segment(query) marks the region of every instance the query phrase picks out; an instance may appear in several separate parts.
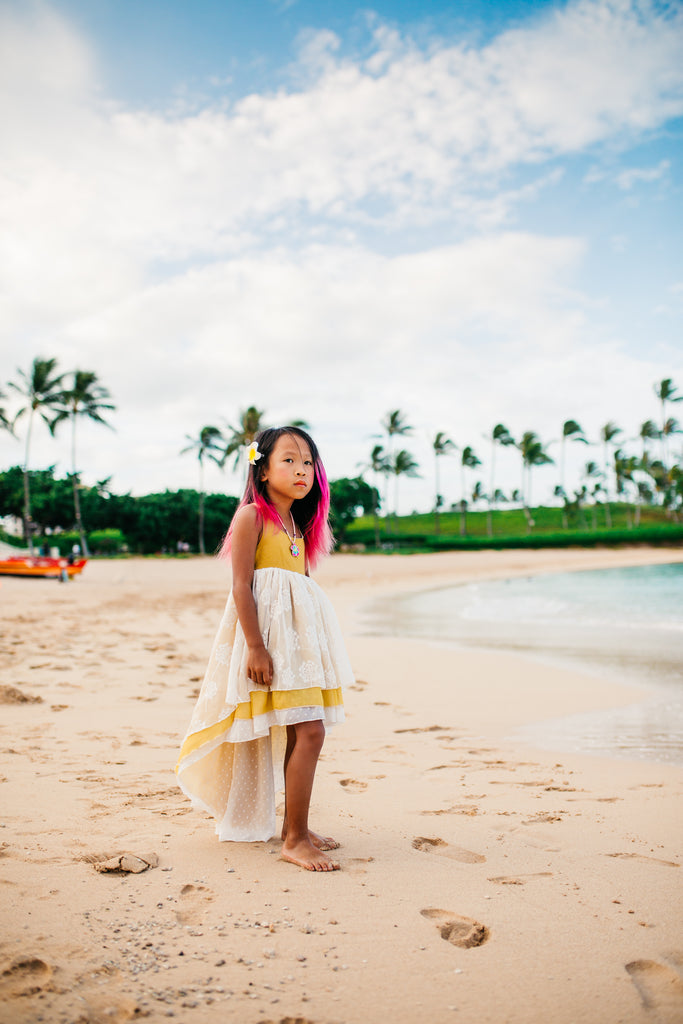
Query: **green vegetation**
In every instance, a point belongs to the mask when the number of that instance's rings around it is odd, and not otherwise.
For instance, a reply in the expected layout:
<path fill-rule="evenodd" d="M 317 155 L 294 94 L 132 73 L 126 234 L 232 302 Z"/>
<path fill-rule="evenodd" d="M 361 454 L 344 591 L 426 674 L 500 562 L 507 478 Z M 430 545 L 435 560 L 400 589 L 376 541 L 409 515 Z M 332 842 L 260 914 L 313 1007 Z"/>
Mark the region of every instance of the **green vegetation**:
<path fill-rule="evenodd" d="M 666 510 L 654 505 L 643 509 L 639 526 L 634 526 L 631 506 L 612 502 L 609 508 L 601 509 L 601 520 L 595 529 L 578 526 L 563 528 L 564 509 L 542 507 L 490 512 L 493 523 L 494 537 L 489 536 L 489 512 L 467 512 L 467 535 L 463 537 L 460 531 L 461 515 L 452 511 L 440 515 L 440 532 L 436 532 L 436 517 L 434 513 L 418 514 L 392 518 L 390 527 L 380 519 L 380 546 L 385 550 L 413 551 L 424 550 L 474 550 L 484 548 L 528 548 L 636 544 L 683 544 L 683 524 L 672 521 Z M 344 538 L 346 543 L 375 547 L 375 525 L 372 516 L 364 515 L 357 518 L 348 528 Z M 527 513 L 531 516 L 532 532 L 528 532 Z M 606 526 L 608 515 L 613 526 Z"/>
<path fill-rule="evenodd" d="M 420 476 L 421 467 L 408 448 L 398 447 L 415 432 L 403 410 L 390 410 L 380 423 L 387 445 L 375 444 L 359 476 L 331 481 L 331 522 L 338 541 L 377 550 L 426 550 L 450 548 L 564 546 L 568 544 L 673 543 L 683 541 L 683 457 L 671 449 L 683 429 L 669 413 L 671 405 L 683 401 L 670 377 L 652 387 L 660 405 L 660 423 L 646 419 L 635 438 L 623 438 L 624 430 L 610 419 L 591 441 L 574 418 L 557 424 L 557 436 L 545 442 L 531 429 L 515 439 L 505 425 L 498 422 L 485 437 L 490 449 L 486 466 L 471 445 L 458 443 L 439 430 L 432 441 L 435 486 L 433 512 L 398 517 L 399 478 Z M 82 484 L 76 457 L 76 423 L 86 418 L 109 427 L 102 414 L 115 410 L 108 391 L 91 371 L 58 371 L 56 359 L 35 358 L 28 371 L 19 370 L 0 399 L 16 397 L 13 416 L 0 406 L 0 430 L 14 431 L 20 421 L 25 424 L 25 463 L 0 473 L 0 517 L 11 516 L 23 521 L 24 543 L 66 547 L 78 543 L 84 553 L 153 552 L 213 551 L 218 546 L 238 503 L 237 497 L 204 493 L 204 463 L 210 459 L 222 468 L 230 457 L 238 464 L 244 448 L 264 426 L 264 412 L 253 405 L 240 412 L 237 425 L 203 426 L 195 435 L 185 435 L 186 445 L 179 454 L 193 453 L 198 461 L 199 487 L 138 496 L 114 494 L 109 477 L 88 488 Z M 71 422 L 71 472 L 63 479 L 55 478 L 53 469 L 29 469 L 32 432 L 41 419 L 52 435 L 63 420 Z M 553 492 L 557 507 L 532 507 L 533 468 L 556 464 L 548 450 L 558 444 L 558 479 Z M 565 483 L 565 449 L 568 443 L 599 446 L 602 463 L 586 461 L 579 486 L 569 493 Z M 496 454 L 506 447 L 519 452 L 521 487 L 506 494 L 496 485 Z M 447 510 L 440 490 L 444 459 L 458 454 L 460 498 Z M 307 428 L 302 420 L 291 420 L 292 424 Z M 490 482 L 487 490 L 479 474 Z M 362 474 L 371 474 L 371 485 Z"/>
<path fill-rule="evenodd" d="M 198 491 L 186 489 L 134 497 L 129 494 L 116 495 L 103 483 L 94 487 L 80 487 L 80 496 L 84 519 L 93 526 L 87 536 L 89 547 L 95 553 L 112 553 L 116 550 L 128 550 L 134 553 L 176 552 L 187 548 L 194 550 L 197 531 Z M 31 473 L 32 513 L 39 543 L 70 550 L 74 543 L 81 543 L 79 532 L 71 529 L 73 520 L 72 487 L 70 478 L 56 478 L 52 468 Z M 220 494 L 205 495 L 204 512 L 204 527 L 208 552 L 218 547 L 237 506 L 238 498 Z M 0 509 L 4 515 L 21 517 L 23 502 L 23 467 L 13 467 L 0 475 Z"/>

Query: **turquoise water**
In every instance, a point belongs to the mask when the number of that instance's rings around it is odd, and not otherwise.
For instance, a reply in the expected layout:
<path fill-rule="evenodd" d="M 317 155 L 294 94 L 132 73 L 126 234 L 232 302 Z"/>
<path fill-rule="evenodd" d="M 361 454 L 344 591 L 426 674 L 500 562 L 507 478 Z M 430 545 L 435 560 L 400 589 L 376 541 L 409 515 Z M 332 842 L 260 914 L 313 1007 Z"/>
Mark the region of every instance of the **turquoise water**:
<path fill-rule="evenodd" d="M 402 596 L 370 607 L 366 622 L 374 633 L 421 637 L 463 645 L 523 652 L 552 664 L 588 669 L 628 685 L 645 685 L 651 693 L 650 699 L 608 712 L 579 715 L 533 728 L 528 738 L 561 749 L 683 763 L 683 563 L 568 573 L 472 583 Z"/>

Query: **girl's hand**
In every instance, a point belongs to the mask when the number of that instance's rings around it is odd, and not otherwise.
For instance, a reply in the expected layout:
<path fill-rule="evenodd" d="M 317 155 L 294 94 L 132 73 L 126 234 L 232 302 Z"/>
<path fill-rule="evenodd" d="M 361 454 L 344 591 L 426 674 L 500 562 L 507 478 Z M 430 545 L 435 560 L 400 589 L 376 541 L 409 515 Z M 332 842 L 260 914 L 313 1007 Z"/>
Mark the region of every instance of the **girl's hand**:
<path fill-rule="evenodd" d="M 250 680 L 260 685 L 270 685 L 273 677 L 273 664 L 272 659 L 264 645 L 256 648 L 249 648 L 247 662 L 247 674 Z"/>

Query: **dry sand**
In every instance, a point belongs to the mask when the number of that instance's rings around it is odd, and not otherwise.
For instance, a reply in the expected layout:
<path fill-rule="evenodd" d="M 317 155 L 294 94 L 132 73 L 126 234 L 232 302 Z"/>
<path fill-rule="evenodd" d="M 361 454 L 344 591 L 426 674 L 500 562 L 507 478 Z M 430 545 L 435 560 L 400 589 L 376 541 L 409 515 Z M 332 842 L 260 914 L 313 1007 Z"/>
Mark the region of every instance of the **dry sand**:
<path fill-rule="evenodd" d="M 523 723 L 639 700 L 639 691 L 522 657 L 363 635 L 358 610 L 368 598 L 462 580 L 683 559 L 683 552 L 641 550 L 453 553 L 421 556 L 334 556 L 317 576 L 338 609 L 358 680 L 347 696 L 347 723 L 329 734 L 316 782 L 312 825 L 340 839 L 342 872 L 310 875 L 278 859 L 279 843 L 219 844 L 207 816 L 193 811 L 176 786 L 172 769 L 229 584 L 225 567 L 211 560 L 92 562 L 74 583 L 4 579 L 0 588 L 4 627 L 0 651 L 2 783 L 0 982 L 1 1023 L 112 1024 L 145 1016 L 149 1021 L 334 1024 L 475 1022 L 482 1024 L 680 1022 L 683 1018 L 683 980 L 681 795 L 683 770 L 674 766 L 554 754 L 525 747 L 504 737 Z"/>

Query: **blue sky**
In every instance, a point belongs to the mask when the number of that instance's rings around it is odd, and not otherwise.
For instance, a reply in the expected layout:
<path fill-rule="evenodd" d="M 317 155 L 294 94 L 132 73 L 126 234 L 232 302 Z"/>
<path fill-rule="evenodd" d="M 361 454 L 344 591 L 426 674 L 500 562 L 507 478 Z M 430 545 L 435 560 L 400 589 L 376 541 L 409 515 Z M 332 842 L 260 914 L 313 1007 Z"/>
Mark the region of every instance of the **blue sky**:
<path fill-rule="evenodd" d="M 222 91 L 234 99 L 255 89 L 268 91 L 290 83 L 294 52 L 305 34 L 323 30 L 332 31 L 339 36 L 341 53 L 361 57 L 372 50 L 371 26 L 380 21 L 430 48 L 438 39 L 459 38 L 484 43 L 506 28 L 528 22 L 537 13 L 552 8 L 555 0 L 526 0 L 520 3 L 507 0 L 462 0 L 458 3 L 385 1 L 368 5 L 330 0 L 217 0 L 194 3 L 187 0 L 62 0 L 56 5 L 93 41 L 98 54 L 103 86 L 121 99 L 166 107 L 171 96 L 181 91 L 204 92 L 214 78 L 224 83 Z"/>
<path fill-rule="evenodd" d="M 422 478 L 401 483 L 401 510 L 426 509 L 434 499 L 430 440 L 439 429 L 486 458 L 484 436 L 501 420 L 516 435 L 535 429 L 556 456 L 561 423 L 575 417 L 593 440 L 607 419 L 620 423 L 627 451 L 643 420 L 659 415 L 652 383 L 670 376 L 683 389 L 683 201 L 683 5 L 625 0 L 367 4 L 271 0 L 241 3 L 146 0 L 0 0 L 0 99 L 5 138 L 0 165 L 0 347 L 7 378 L 37 355 L 57 355 L 63 368 L 94 369 L 114 395 L 116 434 L 91 426 L 82 431 L 79 459 L 86 481 L 113 474 L 113 487 L 135 491 L 195 485 L 197 468 L 179 450 L 203 425 L 232 423 L 249 403 L 263 408 L 271 422 L 300 416 L 310 423 L 333 476 L 352 475 L 366 458 L 386 411 L 400 407 L 415 429 L 407 444 L 421 465 Z M 56 442 L 37 430 L 32 463 L 67 469 L 67 437 Z M 601 453 L 576 445 L 568 456 L 568 484 L 578 486 L 584 461 Z M 445 502 L 461 497 L 456 458 L 441 466 Z M 501 457 L 497 484 L 518 487 L 518 458 L 510 451 Z M 552 468 L 537 473 L 534 496 L 547 500 L 557 477 Z M 0 435 L 0 465 L 20 462 L 21 445 Z M 236 491 L 237 480 L 212 467 L 208 487 Z"/>

